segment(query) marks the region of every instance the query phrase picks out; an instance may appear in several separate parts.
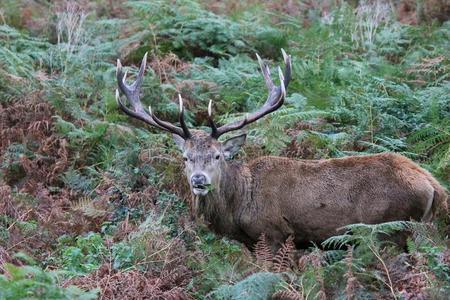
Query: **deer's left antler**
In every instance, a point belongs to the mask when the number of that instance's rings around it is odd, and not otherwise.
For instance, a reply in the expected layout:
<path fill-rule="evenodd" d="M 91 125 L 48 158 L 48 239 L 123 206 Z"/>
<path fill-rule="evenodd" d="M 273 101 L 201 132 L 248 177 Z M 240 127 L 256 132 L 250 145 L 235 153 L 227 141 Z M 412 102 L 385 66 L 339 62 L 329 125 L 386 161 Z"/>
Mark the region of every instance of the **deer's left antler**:
<path fill-rule="evenodd" d="M 283 105 L 286 94 L 286 90 L 291 78 L 291 56 L 287 55 L 285 51 L 281 49 L 285 65 L 284 72 L 282 72 L 280 67 L 278 67 L 278 71 L 280 82 L 280 86 L 275 86 L 270 76 L 270 72 L 269 68 L 262 60 L 258 54 L 256 54 L 264 80 L 268 89 L 269 93 L 265 103 L 260 108 L 253 112 L 249 113 L 244 117 L 231 123 L 218 127 L 218 128 L 213 120 L 212 109 L 212 102 L 210 101 L 208 108 L 208 121 L 211 128 L 211 136 L 217 139 L 224 133 L 240 129 L 249 124 L 278 109 Z"/>

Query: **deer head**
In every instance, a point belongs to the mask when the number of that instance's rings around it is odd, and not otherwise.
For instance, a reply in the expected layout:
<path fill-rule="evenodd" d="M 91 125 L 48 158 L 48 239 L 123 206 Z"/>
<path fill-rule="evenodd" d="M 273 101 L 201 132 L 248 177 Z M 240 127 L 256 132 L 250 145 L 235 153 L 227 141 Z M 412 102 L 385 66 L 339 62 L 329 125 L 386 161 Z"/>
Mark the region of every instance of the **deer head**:
<path fill-rule="evenodd" d="M 173 134 L 173 138 L 182 152 L 185 163 L 185 170 L 192 192 L 196 195 L 204 196 L 218 185 L 222 174 L 227 166 L 226 160 L 236 154 L 245 141 L 247 135 L 243 134 L 231 138 L 223 142 L 219 141 L 219 137 L 225 133 L 241 129 L 247 125 L 278 109 L 283 104 L 286 94 L 286 89 L 291 77 L 291 58 L 281 49 L 285 65 L 284 72 L 278 67 L 280 85 L 276 86 L 271 79 L 269 68 L 256 53 L 260 65 L 262 74 L 268 90 L 268 96 L 264 104 L 258 109 L 231 123 L 217 127 L 213 119 L 211 100 L 208 106 L 208 122 L 211 129 L 210 133 L 200 130 L 189 130 L 184 119 L 184 109 L 182 97 L 178 94 L 179 102 L 179 127 L 163 120 L 159 119 L 149 106 L 148 112 L 143 108 L 139 95 L 144 73 L 146 67 L 147 53 L 145 54 L 135 81 L 130 84 L 126 84 L 126 74 L 122 70 L 120 60 L 117 61 L 117 74 L 118 88 L 116 92 L 116 98 L 118 105 L 123 112 L 150 125 Z M 131 107 L 130 109 L 121 101 L 119 90 L 125 95 Z"/>

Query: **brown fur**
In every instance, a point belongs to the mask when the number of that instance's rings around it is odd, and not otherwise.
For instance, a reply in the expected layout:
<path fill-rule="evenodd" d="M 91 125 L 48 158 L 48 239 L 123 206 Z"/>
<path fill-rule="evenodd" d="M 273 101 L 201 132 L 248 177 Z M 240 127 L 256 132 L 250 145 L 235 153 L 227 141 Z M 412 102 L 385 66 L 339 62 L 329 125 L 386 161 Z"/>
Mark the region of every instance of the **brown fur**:
<path fill-rule="evenodd" d="M 251 246 L 264 232 L 274 248 L 289 236 L 294 236 L 296 244 L 321 241 L 337 233 L 337 229 L 349 224 L 358 223 L 367 223 L 371 224 L 397 220 L 415 220 L 430 221 L 441 206 L 446 211 L 446 191 L 429 173 L 407 158 L 393 153 L 384 153 L 374 155 L 349 157 L 314 161 L 289 159 L 280 157 L 261 157 L 248 163 L 222 161 L 218 170 L 219 174 L 217 186 L 205 196 L 194 196 L 197 216 L 202 216 L 214 231 L 238 240 Z M 211 139 L 212 147 L 220 147 L 220 142 Z M 200 145 L 195 145 L 195 137 L 189 146 L 196 148 Z"/>

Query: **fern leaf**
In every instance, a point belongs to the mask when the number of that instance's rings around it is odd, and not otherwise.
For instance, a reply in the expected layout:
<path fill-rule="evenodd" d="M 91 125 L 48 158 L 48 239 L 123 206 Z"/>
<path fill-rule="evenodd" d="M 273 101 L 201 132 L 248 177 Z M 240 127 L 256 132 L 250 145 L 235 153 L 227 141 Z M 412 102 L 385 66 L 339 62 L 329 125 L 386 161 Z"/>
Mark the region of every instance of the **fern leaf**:
<path fill-rule="evenodd" d="M 73 206 L 72 204 L 72 209 L 76 211 L 80 211 L 86 216 L 92 218 L 97 218 L 105 216 L 108 212 L 105 210 L 100 209 L 96 208 L 94 204 L 92 199 L 88 197 L 81 197 Z"/>
<path fill-rule="evenodd" d="M 278 251 L 273 260 L 274 263 L 273 268 L 274 272 L 284 272 L 290 269 L 291 269 L 293 259 L 292 258 L 295 247 L 293 240 L 294 240 L 292 236 L 289 236 L 287 240 L 283 243 L 281 247 Z"/>
<path fill-rule="evenodd" d="M 294 290 L 280 290 L 282 291 L 278 291 L 273 294 L 271 299 L 274 300 L 302 300 L 304 299 L 300 293 Z"/>
<path fill-rule="evenodd" d="M 262 233 L 259 238 L 257 243 L 256 243 L 254 248 L 254 252 L 256 259 L 257 262 L 263 269 L 268 270 L 272 264 L 273 262 L 273 254 L 270 247 L 269 247 L 265 233 Z"/>
<path fill-rule="evenodd" d="M 345 256 L 344 261 L 347 267 L 347 271 L 344 275 L 345 280 L 346 278 L 346 283 L 345 292 L 347 299 L 351 300 L 356 298 L 355 297 L 355 290 L 358 286 L 358 282 L 353 272 L 353 247 L 349 246 L 348 249 L 347 255 Z"/>

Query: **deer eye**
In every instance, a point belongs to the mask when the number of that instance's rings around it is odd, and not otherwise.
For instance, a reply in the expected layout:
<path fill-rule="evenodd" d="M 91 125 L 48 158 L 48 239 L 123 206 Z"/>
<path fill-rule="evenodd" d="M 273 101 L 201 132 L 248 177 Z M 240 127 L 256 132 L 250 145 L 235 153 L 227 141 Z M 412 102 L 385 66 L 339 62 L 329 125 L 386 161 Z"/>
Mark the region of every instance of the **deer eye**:
<path fill-rule="evenodd" d="M 183 157 L 183 159 L 186 163 L 188 160 L 188 158 L 187 157 Z"/>
<path fill-rule="evenodd" d="M 220 154 L 216 154 L 215 159 L 218 160 L 220 159 Z"/>

